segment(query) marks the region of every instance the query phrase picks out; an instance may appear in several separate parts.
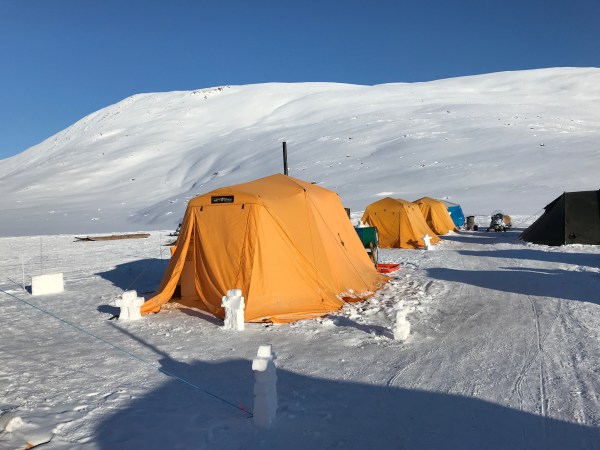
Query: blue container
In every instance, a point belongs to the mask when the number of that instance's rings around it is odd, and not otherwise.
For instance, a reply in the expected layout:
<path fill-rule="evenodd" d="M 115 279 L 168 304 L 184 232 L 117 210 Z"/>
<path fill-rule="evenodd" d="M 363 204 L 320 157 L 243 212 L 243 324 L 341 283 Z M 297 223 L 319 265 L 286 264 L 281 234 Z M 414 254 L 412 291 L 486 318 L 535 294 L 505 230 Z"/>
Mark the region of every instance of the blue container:
<path fill-rule="evenodd" d="M 453 222 L 458 229 L 463 226 L 465 222 L 465 218 L 464 214 L 460 205 L 456 204 L 450 204 L 446 201 L 447 209 Z"/>

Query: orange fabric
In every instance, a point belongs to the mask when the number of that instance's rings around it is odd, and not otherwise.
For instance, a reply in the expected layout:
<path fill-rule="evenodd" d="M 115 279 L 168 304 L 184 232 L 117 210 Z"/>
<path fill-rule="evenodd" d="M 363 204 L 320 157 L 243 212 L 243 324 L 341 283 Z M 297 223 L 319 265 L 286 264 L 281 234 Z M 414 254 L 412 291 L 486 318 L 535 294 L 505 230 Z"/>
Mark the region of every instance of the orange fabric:
<path fill-rule="evenodd" d="M 379 246 L 386 248 L 424 248 L 424 243 L 422 237 L 427 234 L 433 238 L 430 241 L 433 245 L 441 240 L 431 229 L 427 224 L 418 207 L 412 203 L 405 200 L 387 197 L 367 206 L 361 221 L 377 228 L 379 235 Z"/>
<path fill-rule="evenodd" d="M 182 271 L 185 261 L 185 256 L 187 255 L 191 233 L 193 229 L 190 217 L 189 211 L 186 211 L 177 241 L 178 244 L 167 268 L 166 273 L 172 273 L 173 277 L 163 277 L 158 290 L 161 294 L 163 298 L 170 298 L 173 294 L 177 286 L 177 282 Z M 155 297 L 142 305 L 140 309 L 142 314 L 150 313 L 159 311 L 161 303 L 157 301 L 152 301 Z"/>
<path fill-rule="evenodd" d="M 442 235 L 446 234 L 450 231 L 458 231 L 444 203 L 438 200 L 428 197 L 424 197 L 413 202 L 413 203 L 417 205 L 430 228 L 438 235 Z"/>
<path fill-rule="evenodd" d="M 325 315 L 342 307 L 346 296 L 364 300 L 388 279 L 378 274 L 350 222 L 336 193 L 285 175 L 274 175 L 254 181 L 213 191 L 190 200 L 177 243 L 177 247 L 156 295 L 141 307 L 142 313 L 155 312 L 174 295 L 176 284 L 180 285 L 184 303 L 204 310 L 222 319 L 225 314 L 220 304 L 228 289 L 241 289 L 246 302 L 245 317 L 246 322 L 267 320 L 275 322 L 286 322 Z M 229 203 L 213 203 L 213 197 L 228 197 Z"/>

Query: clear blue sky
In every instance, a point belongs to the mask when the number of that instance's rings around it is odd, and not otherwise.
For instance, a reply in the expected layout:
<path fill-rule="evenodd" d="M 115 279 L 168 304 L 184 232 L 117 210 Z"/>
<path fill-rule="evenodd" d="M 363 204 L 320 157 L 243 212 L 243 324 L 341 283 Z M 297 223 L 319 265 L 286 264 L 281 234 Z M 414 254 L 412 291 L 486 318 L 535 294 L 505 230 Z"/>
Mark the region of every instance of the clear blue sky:
<path fill-rule="evenodd" d="M 600 0 L 388 0 L 293 0 L 0 0 L 0 159 L 14 155 L 60 131 L 90 113 L 137 93 L 194 89 L 224 85 L 270 82 L 328 81 L 371 85 L 390 82 L 411 82 L 502 71 L 564 66 L 600 67 Z"/>

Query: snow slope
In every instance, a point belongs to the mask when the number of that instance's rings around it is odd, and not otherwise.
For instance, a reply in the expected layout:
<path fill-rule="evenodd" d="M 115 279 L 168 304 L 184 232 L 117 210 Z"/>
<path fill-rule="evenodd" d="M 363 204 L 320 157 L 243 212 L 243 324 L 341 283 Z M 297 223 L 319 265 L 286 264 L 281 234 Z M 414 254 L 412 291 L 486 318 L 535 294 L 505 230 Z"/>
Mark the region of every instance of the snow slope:
<path fill-rule="evenodd" d="M 319 183 L 338 192 L 344 204 L 357 212 L 386 194 L 411 200 L 427 195 L 460 203 L 467 214 L 487 214 L 498 208 L 510 214 L 532 215 L 565 190 L 598 189 L 597 167 L 600 162 L 600 68 L 560 68 L 500 73 L 420 83 L 365 86 L 325 83 L 271 84 L 220 87 L 193 91 L 136 95 L 94 113 L 19 155 L 0 161 L 0 236 L 175 228 L 189 199 L 200 193 L 282 171 L 281 142 L 288 141 L 290 175 Z"/>
<path fill-rule="evenodd" d="M 148 239 L 106 242 L 73 242 L 73 235 L 0 239 L 0 342 L 0 410 L 9 411 L 22 422 L 10 433 L 0 433 L 0 448 L 24 448 L 24 443 L 50 441 L 43 449 L 218 449 L 434 449 L 589 449 L 600 448 L 600 296 L 600 248 L 576 245 L 558 248 L 530 245 L 517 240 L 518 230 L 502 233 L 470 232 L 447 235 L 434 251 L 381 250 L 382 260 L 402 264 L 386 286 L 366 303 L 350 304 L 330 317 L 277 326 L 249 324 L 243 332 L 225 331 L 221 322 L 199 311 L 169 303 L 162 312 L 132 323 L 109 319 L 119 310 L 112 303 L 126 288 L 147 294 L 157 287 L 167 262 L 158 245 L 168 239 L 156 232 Z M 279 408 L 276 422 L 268 432 L 254 427 L 248 413 L 253 408 L 251 363 L 259 346 L 271 342 L 277 355 Z M 34 297 L 21 288 L 24 266 L 26 287 L 30 276 L 38 274 L 63 270 L 67 290 L 62 294 Z M 405 343 L 392 338 L 394 308 L 402 300 L 410 309 L 411 334 Z"/>
<path fill-rule="evenodd" d="M 50 449 L 399 449 L 600 449 L 600 247 L 575 245 L 553 248 L 522 243 L 517 236 L 541 208 L 564 190 L 598 189 L 600 69 L 563 68 L 486 75 L 424 83 L 358 86 L 323 83 L 234 86 L 195 91 L 137 95 L 93 114 L 24 153 L 0 162 L 0 344 L 0 449 L 23 449 L 28 443 Z M 220 321 L 197 310 L 170 303 L 159 313 L 134 322 L 114 320 L 116 299 L 129 288 L 148 298 L 161 281 L 168 258 L 166 231 L 174 228 L 192 195 L 281 171 L 281 141 L 288 141 L 290 174 L 336 190 L 357 219 L 365 205 L 387 194 L 412 200 L 425 195 L 456 201 L 484 227 L 492 210 L 501 209 L 512 216 L 515 229 L 505 233 L 467 232 L 447 235 L 433 251 L 380 249 L 380 261 L 401 264 L 389 283 L 367 302 L 348 305 L 328 317 L 283 325 L 248 324 L 244 332 L 225 331 Z M 270 342 L 277 353 L 279 412 L 270 431 L 255 429 L 249 416 L 253 408 L 251 363 L 259 346 Z M 77 233 L 152 230 L 149 239 L 74 243 Z M 63 272 L 65 293 L 31 297 L 31 276 Z M 395 309 L 401 301 L 410 308 L 411 335 L 404 343 L 393 339 Z"/>

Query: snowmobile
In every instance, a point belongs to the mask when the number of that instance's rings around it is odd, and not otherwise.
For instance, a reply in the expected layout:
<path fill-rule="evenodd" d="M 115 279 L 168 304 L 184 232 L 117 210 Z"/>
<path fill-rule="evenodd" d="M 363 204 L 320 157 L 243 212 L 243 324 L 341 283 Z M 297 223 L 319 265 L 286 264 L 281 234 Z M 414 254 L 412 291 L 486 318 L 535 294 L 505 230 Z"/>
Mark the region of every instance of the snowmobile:
<path fill-rule="evenodd" d="M 180 222 L 177 227 L 175 231 L 173 232 L 168 234 L 168 236 L 178 236 L 181 230 L 182 223 Z"/>
<path fill-rule="evenodd" d="M 506 216 L 500 211 L 494 211 L 491 216 L 490 224 L 487 231 L 492 231 L 492 230 L 497 232 L 502 231 L 506 231 L 510 226 L 510 217 L 507 222 L 505 219 Z"/>

